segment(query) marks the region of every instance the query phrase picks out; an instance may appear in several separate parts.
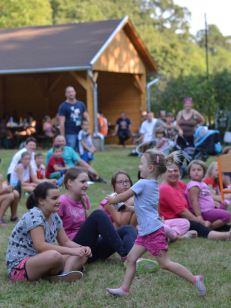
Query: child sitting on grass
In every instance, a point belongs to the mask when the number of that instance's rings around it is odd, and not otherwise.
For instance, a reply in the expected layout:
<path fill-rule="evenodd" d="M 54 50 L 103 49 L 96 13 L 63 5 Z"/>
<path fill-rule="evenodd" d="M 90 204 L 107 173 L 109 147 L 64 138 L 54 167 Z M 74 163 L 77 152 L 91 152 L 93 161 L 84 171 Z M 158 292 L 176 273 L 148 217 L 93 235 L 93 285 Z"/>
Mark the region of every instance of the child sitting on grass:
<path fill-rule="evenodd" d="M 56 184 L 60 185 L 62 184 L 64 177 L 64 175 L 66 171 L 68 168 L 65 164 L 64 160 L 62 156 L 63 152 L 63 147 L 61 146 L 54 146 L 53 149 L 53 154 L 49 160 L 47 165 L 46 168 L 46 177 L 49 179 L 57 179 L 59 182 Z"/>
<path fill-rule="evenodd" d="M 46 178 L 45 174 L 46 172 L 46 168 L 44 164 L 43 163 L 43 154 L 41 153 L 36 153 L 34 158 L 35 160 L 35 168 L 34 172 L 36 175 L 38 179 L 44 179 Z"/>
<path fill-rule="evenodd" d="M 209 188 L 207 184 L 202 181 L 204 177 L 206 170 L 206 166 L 204 162 L 199 160 L 194 160 L 189 164 L 188 169 L 189 176 L 191 180 L 187 185 L 186 190 L 187 197 L 192 211 L 201 221 L 201 222 L 206 221 L 210 222 L 209 228 L 213 229 L 217 229 L 222 227 L 229 223 L 231 219 L 231 213 L 225 209 L 223 205 L 218 208 L 215 207 L 215 204 L 213 199 L 213 195 Z"/>

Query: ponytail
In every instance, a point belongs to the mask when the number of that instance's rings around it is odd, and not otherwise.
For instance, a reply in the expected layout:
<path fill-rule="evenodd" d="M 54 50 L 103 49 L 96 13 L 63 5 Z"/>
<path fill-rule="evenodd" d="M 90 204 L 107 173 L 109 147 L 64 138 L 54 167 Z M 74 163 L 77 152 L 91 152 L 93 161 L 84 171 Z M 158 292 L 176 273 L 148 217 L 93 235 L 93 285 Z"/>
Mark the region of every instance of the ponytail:
<path fill-rule="evenodd" d="M 27 210 L 28 209 L 32 209 L 34 207 L 38 205 L 36 205 L 36 201 L 35 196 L 33 191 L 28 197 L 26 203 Z"/>
<path fill-rule="evenodd" d="M 53 189 L 57 189 L 57 186 L 49 182 L 43 182 L 39 184 L 29 196 L 26 202 L 26 205 L 27 209 L 31 209 L 34 207 L 38 207 L 39 203 L 39 199 L 46 199 L 48 191 L 48 190 Z"/>

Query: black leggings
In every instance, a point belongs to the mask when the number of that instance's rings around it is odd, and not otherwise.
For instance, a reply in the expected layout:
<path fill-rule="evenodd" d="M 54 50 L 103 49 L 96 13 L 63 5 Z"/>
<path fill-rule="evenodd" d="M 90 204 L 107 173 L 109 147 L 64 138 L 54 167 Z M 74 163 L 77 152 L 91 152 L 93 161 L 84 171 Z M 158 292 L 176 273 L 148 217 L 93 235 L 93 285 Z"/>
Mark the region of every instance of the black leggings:
<path fill-rule="evenodd" d="M 126 256 L 129 252 L 134 244 L 137 235 L 136 231 L 134 227 L 130 225 L 125 225 L 116 230 L 107 215 L 103 210 L 95 210 L 87 219 L 81 227 L 79 231 L 73 240 L 75 242 L 81 245 L 90 247 L 92 251 L 92 258 L 88 261 L 94 261 L 97 259 L 106 259 L 111 255 L 116 252 L 121 256 Z"/>
<path fill-rule="evenodd" d="M 193 221 L 189 221 L 190 223 L 190 230 L 196 230 L 198 232 L 198 236 L 207 238 L 210 231 L 214 231 L 225 232 L 229 231 L 231 228 L 231 226 L 229 225 L 225 225 L 222 227 L 218 229 L 214 230 L 210 229 L 211 228 L 206 227 L 200 223 L 198 222 Z"/>
<path fill-rule="evenodd" d="M 189 223 L 190 221 L 190 230 L 194 230 L 198 232 L 198 236 L 200 237 L 204 237 L 207 238 L 209 233 L 210 233 L 211 229 L 210 229 L 207 227 L 206 227 L 200 223 L 195 221 L 191 221 L 190 219 Z"/>

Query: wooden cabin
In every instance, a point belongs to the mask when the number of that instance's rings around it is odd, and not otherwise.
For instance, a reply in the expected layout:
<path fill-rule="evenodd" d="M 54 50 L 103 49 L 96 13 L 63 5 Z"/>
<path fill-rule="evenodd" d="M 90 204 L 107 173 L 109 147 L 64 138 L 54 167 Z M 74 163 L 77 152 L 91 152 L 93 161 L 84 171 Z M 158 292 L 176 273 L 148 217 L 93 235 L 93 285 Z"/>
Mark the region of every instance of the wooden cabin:
<path fill-rule="evenodd" d="M 0 29 L 0 115 L 15 112 L 19 115 L 24 115 L 29 111 L 33 113 L 34 117 L 40 120 L 47 114 L 53 116 L 57 113 L 58 105 L 65 99 L 64 92 L 66 86 L 71 85 L 75 87 L 78 99 L 86 103 L 91 121 L 91 130 L 97 132 L 97 122 L 96 115 L 98 110 L 102 111 L 112 125 L 123 110 L 133 122 L 133 132 L 139 128 L 141 111 L 146 110 L 146 86 L 147 74 L 154 74 L 157 70 L 155 62 L 146 48 L 128 17 L 125 17 L 121 20 L 110 20 L 85 23 L 48 26 L 25 27 L 14 29 Z"/>

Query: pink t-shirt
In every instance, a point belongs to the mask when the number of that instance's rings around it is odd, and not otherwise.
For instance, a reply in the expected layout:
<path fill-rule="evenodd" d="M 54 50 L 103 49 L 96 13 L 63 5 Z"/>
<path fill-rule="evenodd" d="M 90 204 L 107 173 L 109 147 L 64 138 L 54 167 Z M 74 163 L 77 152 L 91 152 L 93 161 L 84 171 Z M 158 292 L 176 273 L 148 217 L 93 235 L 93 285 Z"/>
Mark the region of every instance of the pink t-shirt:
<path fill-rule="evenodd" d="M 214 208 L 214 201 L 211 193 L 209 188 L 207 184 L 203 182 L 191 181 L 187 184 L 186 190 L 186 194 L 189 201 L 190 209 L 193 211 L 189 196 L 189 190 L 193 187 L 197 187 L 200 189 L 199 196 L 199 201 L 198 199 L 200 209 L 202 213 L 205 212 L 206 212 Z"/>
<path fill-rule="evenodd" d="M 67 235 L 71 240 L 75 237 L 79 230 L 82 224 L 85 222 L 86 218 L 86 210 L 87 210 L 91 207 L 90 202 L 90 201 L 87 195 L 84 196 L 83 199 L 86 209 L 84 208 L 82 203 L 79 201 L 74 200 L 67 195 L 61 195 L 60 198 L 60 205 L 58 213 L 61 218 L 63 222 L 63 226 Z"/>
<path fill-rule="evenodd" d="M 113 222 L 112 217 L 110 213 L 105 207 L 106 204 L 108 203 L 106 199 L 103 199 L 100 203 L 100 204 L 99 208 L 105 212 L 110 220 L 112 221 L 110 222 Z"/>

